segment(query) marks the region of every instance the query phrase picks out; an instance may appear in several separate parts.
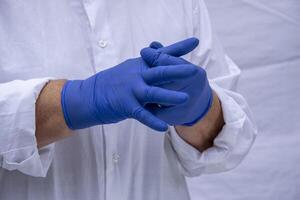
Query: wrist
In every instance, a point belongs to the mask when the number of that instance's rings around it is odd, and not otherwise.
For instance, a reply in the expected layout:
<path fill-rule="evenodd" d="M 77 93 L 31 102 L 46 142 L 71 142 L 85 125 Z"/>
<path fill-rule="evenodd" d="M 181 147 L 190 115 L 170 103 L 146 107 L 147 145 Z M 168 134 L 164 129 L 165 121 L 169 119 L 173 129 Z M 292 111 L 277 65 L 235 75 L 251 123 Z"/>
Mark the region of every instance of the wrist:
<path fill-rule="evenodd" d="M 66 123 L 69 128 L 73 130 L 78 129 L 86 128 L 91 126 L 96 125 L 98 120 L 96 118 L 90 110 L 90 102 L 86 102 L 86 100 L 91 100 L 94 98 L 86 98 L 86 96 L 89 96 L 94 94 L 84 93 L 81 91 L 90 91 L 92 92 L 94 90 L 86 90 L 88 89 L 84 87 L 90 84 L 84 84 L 84 80 L 68 80 L 64 85 L 61 92 L 61 104 L 64 117 Z"/>

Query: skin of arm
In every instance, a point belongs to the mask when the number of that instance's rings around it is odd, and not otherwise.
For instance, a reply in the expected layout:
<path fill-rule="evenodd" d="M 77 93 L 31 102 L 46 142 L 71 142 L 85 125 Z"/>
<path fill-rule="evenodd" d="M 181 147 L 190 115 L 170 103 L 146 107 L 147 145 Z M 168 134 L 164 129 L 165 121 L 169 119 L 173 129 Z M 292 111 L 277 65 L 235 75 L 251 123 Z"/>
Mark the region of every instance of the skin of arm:
<path fill-rule="evenodd" d="M 210 109 L 203 119 L 202 119 L 192 126 L 175 126 L 176 131 L 180 137 L 195 148 L 201 152 L 213 146 L 213 142 L 215 138 L 221 130 L 225 123 L 224 121 L 221 104 L 219 99 L 215 92 L 213 92 L 213 100 L 212 105 Z"/>
<path fill-rule="evenodd" d="M 66 80 L 57 80 L 53 81 L 50 81 L 45 85 L 40 94 L 36 102 L 36 136 L 38 148 L 40 148 L 54 142 L 65 138 L 72 135 L 72 130 L 69 129 L 66 124 L 64 118 L 61 105 L 61 91 Z"/>
<path fill-rule="evenodd" d="M 61 106 L 61 91 L 66 80 L 56 80 L 54 81 L 49 81 L 42 90 L 37 100 L 36 105 L 36 136 L 38 148 L 40 148 L 49 144 L 63 139 L 72 135 L 72 131 L 67 126 L 65 122 Z M 212 106 L 206 116 L 201 120 L 194 125 L 190 127 L 184 126 L 176 126 L 175 128 L 179 135 L 181 137 L 188 143 L 190 144 L 200 151 L 203 151 L 208 148 L 212 146 L 214 138 L 215 138 L 223 126 L 224 125 L 224 121 L 220 102 L 216 94 L 214 92 L 214 98 Z"/>

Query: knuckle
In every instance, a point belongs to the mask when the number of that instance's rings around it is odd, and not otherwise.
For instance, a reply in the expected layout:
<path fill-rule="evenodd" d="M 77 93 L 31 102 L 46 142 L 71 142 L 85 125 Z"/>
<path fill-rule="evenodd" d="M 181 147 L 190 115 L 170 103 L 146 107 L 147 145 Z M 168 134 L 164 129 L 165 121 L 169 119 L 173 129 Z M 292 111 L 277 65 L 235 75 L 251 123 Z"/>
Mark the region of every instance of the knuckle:
<path fill-rule="evenodd" d="M 163 69 L 160 69 L 158 73 L 160 73 L 158 75 L 159 79 L 162 79 L 160 80 L 165 81 L 167 77 L 167 70 L 166 72 L 165 68 L 161 68 Z"/>
<path fill-rule="evenodd" d="M 150 69 L 144 69 L 143 71 L 142 69 L 141 75 L 144 81 L 147 80 L 148 76 L 149 78 L 149 74 L 150 70 L 149 72 Z"/>
<path fill-rule="evenodd" d="M 138 118 L 142 117 L 143 113 L 143 108 L 141 107 L 136 107 L 134 110 L 133 108 L 132 115 L 134 118 Z"/>
<path fill-rule="evenodd" d="M 143 94 L 145 94 L 145 98 L 148 100 L 152 100 L 153 98 L 153 92 L 154 94 L 153 90 L 154 90 L 153 86 L 150 86 L 145 89 L 145 93 Z"/>
<path fill-rule="evenodd" d="M 145 86 L 142 84 L 136 84 L 138 85 L 133 85 L 132 91 L 134 95 L 137 99 L 138 100 L 140 101 L 144 98 L 145 94 Z"/>
<path fill-rule="evenodd" d="M 199 67 L 199 72 L 201 75 L 201 76 L 206 78 L 207 76 L 206 70 L 205 70 L 201 67 Z"/>
<path fill-rule="evenodd" d="M 207 78 L 207 74 L 205 70 L 202 68 L 200 66 L 197 74 L 199 74 L 197 76 L 199 80 L 199 81 L 204 82 Z"/>
<path fill-rule="evenodd" d="M 199 67 L 197 65 L 191 64 L 186 64 L 186 67 L 187 65 L 190 69 L 197 70 L 198 70 Z"/>

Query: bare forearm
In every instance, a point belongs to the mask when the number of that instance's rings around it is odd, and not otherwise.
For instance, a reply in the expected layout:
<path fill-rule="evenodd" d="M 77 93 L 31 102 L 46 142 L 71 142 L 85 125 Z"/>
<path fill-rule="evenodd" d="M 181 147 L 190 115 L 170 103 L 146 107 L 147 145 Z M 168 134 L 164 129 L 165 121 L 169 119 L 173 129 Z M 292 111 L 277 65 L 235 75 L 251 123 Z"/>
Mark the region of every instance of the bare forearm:
<path fill-rule="evenodd" d="M 54 142 L 62 139 L 71 135 L 72 133 L 65 123 L 61 107 L 61 90 L 66 80 L 57 80 L 55 81 L 51 81 L 44 87 L 39 96 L 36 103 L 36 135 L 37 143 L 39 148 Z"/>
<path fill-rule="evenodd" d="M 203 151 L 212 146 L 214 138 L 216 137 L 222 128 L 224 124 L 224 122 L 221 105 L 217 95 L 214 92 L 214 100 L 209 112 L 207 114 L 202 120 L 198 122 L 194 125 L 190 127 L 186 126 L 176 126 L 175 128 L 177 132 L 185 141 L 193 146 L 200 151 Z"/>

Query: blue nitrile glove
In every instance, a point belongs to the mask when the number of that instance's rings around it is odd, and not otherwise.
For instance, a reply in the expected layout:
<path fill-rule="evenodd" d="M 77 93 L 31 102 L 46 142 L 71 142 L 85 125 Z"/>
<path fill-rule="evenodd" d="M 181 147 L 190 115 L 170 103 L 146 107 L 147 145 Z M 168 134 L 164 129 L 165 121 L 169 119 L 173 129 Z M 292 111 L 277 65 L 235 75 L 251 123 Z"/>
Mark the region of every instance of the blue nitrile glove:
<path fill-rule="evenodd" d="M 203 68 L 196 66 L 189 62 L 177 56 L 182 56 L 176 51 L 175 53 L 174 49 L 178 49 L 182 44 L 193 43 L 198 45 L 199 41 L 195 38 L 190 38 L 188 39 L 177 43 L 168 47 L 164 47 L 158 42 L 153 42 L 150 47 L 146 48 L 141 51 L 141 56 L 147 63 L 155 71 L 157 66 L 170 64 L 171 65 L 177 66 L 181 64 L 185 64 L 188 66 L 194 67 L 197 69 L 197 73 L 195 75 L 187 77 L 186 78 L 174 81 L 167 81 L 163 83 L 155 84 L 155 86 L 160 87 L 167 89 L 185 93 L 189 95 L 189 99 L 185 103 L 172 106 L 164 105 L 164 104 L 158 107 L 153 105 L 149 109 L 156 116 L 171 125 L 183 125 L 190 126 L 194 124 L 198 121 L 202 119 L 209 110 L 211 106 L 213 98 L 212 91 L 209 85 L 205 70 Z M 153 80 L 145 76 L 146 83 Z M 177 48 L 173 46 L 177 44 Z"/>
<path fill-rule="evenodd" d="M 160 82 L 178 80 L 192 76 L 196 72 L 195 68 L 188 65 L 183 65 L 173 66 L 166 60 L 163 61 L 169 66 L 158 66 L 155 71 L 149 68 L 142 58 L 130 59 L 114 67 L 98 73 L 85 80 L 71 80 L 66 82 L 62 90 L 61 100 L 64 117 L 69 128 L 74 129 L 79 129 L 101 124 L 115 123 L 128 118 L 133 118 L 150 127 L 159 131 L 165 131 L 167 128 L 167 123 L 153 115 L 152 113 L 145 109 L 146 105 L 153 104 L 161 104 L 171 106 L 181 104 L 188 100 L 188 96 L 185 92 L 174 91 L 154 86 L 151 81 Z M 188 43 L 184 46 L 185 52 L 179 49 L 183 53 L 191 51 L 194 47 Z M 147 84 L 144 80 L 145 75 L 147 78 Z M 175 51 L 173 47 L 169 47 Z"/>

